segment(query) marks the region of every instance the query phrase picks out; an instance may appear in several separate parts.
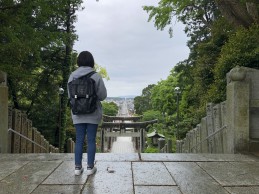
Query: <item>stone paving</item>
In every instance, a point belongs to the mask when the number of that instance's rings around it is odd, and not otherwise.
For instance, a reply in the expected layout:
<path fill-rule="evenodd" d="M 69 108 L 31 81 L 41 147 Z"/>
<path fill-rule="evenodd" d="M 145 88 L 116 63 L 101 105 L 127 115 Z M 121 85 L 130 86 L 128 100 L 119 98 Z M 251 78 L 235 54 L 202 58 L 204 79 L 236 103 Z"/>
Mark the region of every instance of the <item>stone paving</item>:
<path fill-rule="evenodd" d="M 144 153 L 140 154 L 136 153 L 129 154 L 103 153 L 96 154 L 96 164 L 97 170 L 96 174 L 88 177 L 85 172 L 80 176 L 74 176 L 74 154 L 52 154 L 0 154 L 0 194 L 6 194 L 10 193 L 19 194 L 27 194 L 31 193 L 36 194 L 46 193 L 73 194 L 81 193 L 86 194 L 147 194 L 210 194 L 215 193 L 222 194 L 226 193 L 247 194 L 259 194 L 259 157 L 254 155 L 237 155 L 215 154 L 150 154 Z M 84 158 L 84 167 L 86 167 L 86 162 L 85 153 Z"/>
<path fill-rule="evenodd" d="M 132 138 L 130 137 L 117 137 L 117 140 L 114 142 L 113 143 L 111 151 L 111 153 L 134 153 L 135 151 L 133 147 L 133 145 Z"/>

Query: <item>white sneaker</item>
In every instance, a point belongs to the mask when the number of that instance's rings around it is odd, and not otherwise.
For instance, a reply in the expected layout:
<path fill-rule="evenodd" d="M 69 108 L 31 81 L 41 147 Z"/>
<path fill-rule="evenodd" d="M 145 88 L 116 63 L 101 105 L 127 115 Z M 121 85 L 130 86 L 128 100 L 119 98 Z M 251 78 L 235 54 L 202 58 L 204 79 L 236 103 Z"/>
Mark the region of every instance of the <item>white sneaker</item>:
<path fill-rule="evenodd" d="M 91 167 L 87 167 L 87 174 L 88 176 L 94 174 L 97 170 L 97 168 L 96 167 L 92 167 L 91 169 Z"/>
<path fill-rule="evenodd" d="M 75 167 L 75 175 L 77 175 L 77 176 L 82 174 L 84 170 L 84 168 L 82 167 Z"/>

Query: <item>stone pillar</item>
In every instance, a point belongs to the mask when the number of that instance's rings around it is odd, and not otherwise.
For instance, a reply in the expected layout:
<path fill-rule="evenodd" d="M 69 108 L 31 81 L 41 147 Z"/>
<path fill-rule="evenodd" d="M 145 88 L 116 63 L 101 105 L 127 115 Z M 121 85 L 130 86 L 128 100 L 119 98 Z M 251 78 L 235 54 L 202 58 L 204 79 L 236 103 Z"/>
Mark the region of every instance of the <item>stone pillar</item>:
<path fill-rule="evenodd" d="M 207 111 L 207 130 L 208 136 L 212 134 L 213 134 L 214 130 L 214 126 L 213 113 L 213 105 L 212 103 L 208 103 L 206 111 Z M 215 149 L 214 136 L 208 139 L 209 149 L 209 153 L 215 153 Z"/>
<path fill-rule="evenodd" d="M 180 153 L 187 153 L 187 151 L 185 150 L 187 150 L 186 146 L 187 147 L 186 143 L 186 139 L 185 137 L 182 141 L 182 152 Z"/>
<path fill-rule="evenodd" d="M 201 125 L 200 123 L 201 129 L 201 142 L 202 140 L 201 147 L 201 152 L 204 153 L 208 153 L 208 140 L 204 140 L 206 139 L 208 135 L 207 124 L 207 117 L 205 117 L 201 119 Z"/>
<path fill-rule="evenodd" d="M 197 153 L 201 153 L 201 139 L 202 141 L 201 136 L 201 126 L 199 123 L 196 127 L 196 131 L 197 129 L 196 134 L 197 149 Z"/>
<path fill-rule="evenodd" d="M 73 142 L 72 138 L 69 138 L 67 141 L 67 153 L 74 153 L 73 148 Z"/>
<path fill-rule="evenodd" d="M 33 136 L 32 125 L 32 121 L 31 120 L 27 120 L 28 132 L 28 138 L 32 140 L 33 140 Z M 32 142 L 28 141 L 27 142 L 27 153 L 33 153 L 33 146 Z"/>
<path fill-rule="evenodd" d="M 227 119 L 226 106 L 226 101 L 225 101 L 221 103 L 221 113 L 222 127 L 224 127 L 224 126 L 226 127 L 222 130 L 221 134 L 222 132 L 222 139 L 223 153 L 228 153 L 227 148 L 227 134 L 226 130 L 227 132 L 226 126 L 227 128 L 227 121 L 226 117 Z"/>
<path fill-rule="evenodd" d="M 218 104 L 213 107 L 214 122 L 214 126 L 215 132 L 220 130 L 222 126 L 221 115 L 221 104 Z M 215 153 L 223 153 L 222 138 L 222 131 L 221 131 L 216 134 L 215 135 Z"/>
<path fill-rule="evenodd" d="M 49 147 L 49 151 L 50 153 L 54 153 L 54 149 L 55 149 L 53 145 L 50 145 Z"/>
<path fill-rule="evenodd" d="M 165 145 L 165 139 L 163 138 L 159 138 L 158 141 L 158 147 L 159 153 L 161 150 Z"/>
<path fill-rule="evenodd" d="M 185 153 L 190 153 L 191 152 L 190 147 L 190 132 L 187 132 L 186 137 L 185 145 L 186 151 Z"/>
<path fill-rule="evenodd" d="M 37 129 L 33 127 L 32 128 L 32 140 L 36 142 L 37 138 L 37 134 L 36 133 Z M 32 153 L 36 153 L 36 148 L 35 144 L 32 143 Z"/>
<path fill-rule="evenodd" d="M 8 95 L 7 78 L 7 74 L 3 72 L 0 71 L 0 114 L 0 153 L 8 153 L 9 148 L 8 147 L 9 142 L 8 141 L 9 137 L 8 139 Z"/>
<path fill-rule="evenodd" d="M 227 144 L 226 148 L 228 153 L 237 153 L 249 150 L 249 102 L 250 88 L 249 79 L 245 80 L 246 76 L 246 72 L 245 68 L 241 67 L 235 67 L 230 71 L 229 75 L 229 79 L 230 83 L 228 83 L 227 88 L 227 127 L 226 131 L 227 139 Z"/>
<path fill-rule="evenodd" d="M 20 111 L 16 109 L 14 109 L 13 120 L 12 118 L 13 124 L 13 128 L 16 132 L 21 133 L 21 113 L 22 115 L 21 111 Z M 21 147 L 21 139 L 20 135 L 16 134 L 14 134 L 14 141 L 13 145 L 14 145 L 13 153 L 20 153 Z"/>
<path fill-rule="evenodd" d="M 26 113 L 22 112 L 21 117 L 21 134 L 25 136 L 26 137 L 28 137 L 28 130 L 27 121 L 27 117 Z M 21 137 L 21 153 L 27 153 L 27 140 L 23 137 Z"/>
<path fill-rule="evenodd" d="M 46 153 L 49 153 L 49 150 L 50 144 L 47 140 L 46 142 Z"/>
<path fill-rule="evenodd" d="M 192 141 L 193 145 L 192 147 L 193 147 L 192 151 L 193 153 L 197 153 L 197 130 L 195 127 L 192 131 L 193 139 L 193 143 Z"/>
<path fill-rule="evenodd" d="M 14 133 L 12 131 L 8 131 L 8 153 L 13 153 L 13 147 L 14 137 Z M 8 108 L 8 130 L 9 128 L 13 129 L 13 120 L 12 122 L 13 116 L 13 110 L 12 106 L 9 105 Z"/>
<path fill-rule="evenodd" d="M 180 140 L 176 140 L 176 153 L 181 153 Z"/>
<path fill-rule="evenodd" d="M 45 140 L 44 136 L 40 133 L 40 145 L 41 145 L 40 149 L 40 153 L 45 153 L 45 150 L 43 149 L 45 146 Z"/>
<path fill-rule="evenodd" d="M 193 139 L 194 135 L 193 129 L 189 131 L 189 136 L 190 146 L 189 153 L 193 153 L 195 148 L 194 147 L 194 140 L 193 142 L 194 138 Z"/>

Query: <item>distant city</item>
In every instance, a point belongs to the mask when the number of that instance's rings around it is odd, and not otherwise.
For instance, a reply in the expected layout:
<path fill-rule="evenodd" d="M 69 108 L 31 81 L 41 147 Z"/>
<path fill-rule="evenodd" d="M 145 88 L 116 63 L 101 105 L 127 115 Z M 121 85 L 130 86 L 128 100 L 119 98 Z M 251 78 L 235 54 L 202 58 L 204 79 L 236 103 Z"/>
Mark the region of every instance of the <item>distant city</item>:
<path fill-rule="evenodd" d="M 105 101 L 108 102 L 113 102 L 117 104 L 119 108 L 122 106 L 125 101 L 126 101 L 129 114 L 132 115 L 134 114 L 134 97 L 136 96 L 122 96 L 120 97 L 107 97 Z"/>

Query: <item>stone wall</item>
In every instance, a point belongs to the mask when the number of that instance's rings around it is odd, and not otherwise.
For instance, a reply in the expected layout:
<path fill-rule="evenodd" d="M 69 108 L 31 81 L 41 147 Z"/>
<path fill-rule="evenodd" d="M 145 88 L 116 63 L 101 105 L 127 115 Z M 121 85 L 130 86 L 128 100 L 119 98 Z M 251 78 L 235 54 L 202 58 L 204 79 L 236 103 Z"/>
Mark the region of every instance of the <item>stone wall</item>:
<path fill-rule="evenodd" d="M 234 67 L 227 75 L 227 100 L 219 104 L 215 104 L 209 103 L 207 106 L 207 113 L 206 117 L 202 118 L 201 123 L 196 126 L 196 128 L 192 129 L 187 133 L 185 139 L 177 141 L 177 153 L 235 153 L 251 151 L 259 151 L 259 76 L 259 70 L 243 67 Z"/>

